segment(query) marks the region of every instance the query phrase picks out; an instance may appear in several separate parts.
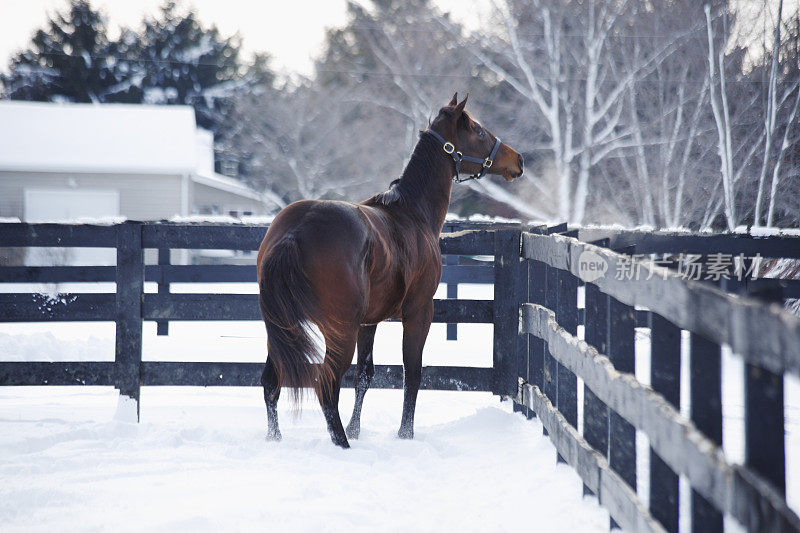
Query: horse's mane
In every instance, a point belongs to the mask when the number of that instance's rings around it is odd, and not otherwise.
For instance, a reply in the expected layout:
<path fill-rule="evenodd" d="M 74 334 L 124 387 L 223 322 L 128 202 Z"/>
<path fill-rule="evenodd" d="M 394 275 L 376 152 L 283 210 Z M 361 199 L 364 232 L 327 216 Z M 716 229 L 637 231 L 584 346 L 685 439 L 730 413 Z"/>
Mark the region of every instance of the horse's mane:
<path fill-rule="evenodd" d="M 380 204 L 382 205 L 403 204 L 403 196 L 397 187 L 401 180 L 398 178 L 391 182 L 389 188 L 385 191 L 377 194 L 365 201 L 364 204 L 373 205 Z"/>
<path fill-rule="evenodd" d="M 435 141 L 430 135 L 425 135 L 425 131 L 420 131 L 420 138 L 401 177 L 392 181 L 387 191 L 374 195 L 363 203 L 367 205 L 407 205 L 422 196 L 426 179 L 434 165 Z"/>

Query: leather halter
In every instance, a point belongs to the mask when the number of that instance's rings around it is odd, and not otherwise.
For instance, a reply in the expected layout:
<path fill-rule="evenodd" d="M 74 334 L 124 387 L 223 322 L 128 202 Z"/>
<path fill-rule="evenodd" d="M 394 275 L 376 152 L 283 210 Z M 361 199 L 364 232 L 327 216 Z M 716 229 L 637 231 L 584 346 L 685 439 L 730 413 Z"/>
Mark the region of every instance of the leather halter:
<path fill-rule="evenodd" d="M 501 144 L 501 140 L 497 138 L 489 156 L 482 158 L 466 155 L 459 151 L 456 151 L 453 143 L 445 140 L 441 135 L 432 129 L 426 131 L 430 133 L 442 144 L 444 152 L 452 158 L 455 163 L 456 173 L 452 180 L 459 183 L 474 179 L 478 179 L 482 178 L 493 164 L 493 160 Z M 460 167 L 462 161 L 476 163 L 482 165 L 480 171 L 463 179 L 459 177 Z"/>

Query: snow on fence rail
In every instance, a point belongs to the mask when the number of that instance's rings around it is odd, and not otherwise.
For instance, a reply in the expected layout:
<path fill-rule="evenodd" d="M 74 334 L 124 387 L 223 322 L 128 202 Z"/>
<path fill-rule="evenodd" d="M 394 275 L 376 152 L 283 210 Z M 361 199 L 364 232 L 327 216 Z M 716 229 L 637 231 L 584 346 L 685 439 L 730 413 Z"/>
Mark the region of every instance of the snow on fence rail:
<path fill-rule="evenodd" d="M 493 367 L 425 367 L 422 386 L 432 389 L 486 391 L 514 398 L 516 410 L 540 417 L 561 457 L 573 466 L 618 523 L 636 530 L 678 531 L 680 474 L 691 483 L 693 530 L 721 531 L 723 512 L 731 515 L 751 530 L 800 531 L 800 520 L 785 502 L 783 374 L 800 375 L 800 320 L 777 306 L 728 294 L 707 283 L 687 281 L 672 271 L 630 257 L 632 253 L 759 254 L 766 257 L 797 258 L 800 254 L 800 239 L 782 236 L 755 238 L 738 235 L 695 235 L 587 229 L 569 231 L 566 224 L 525 228 L 496 225 L 447 225 L 446 230 L 468 230 L 443 234 L 439 247 L 445 255 L 444 283 L 492 282 L 495 300 L 436 300 L 434 321 L 493 323 Z M 0 282 L 116 281 L 115 294 L 69 294 L 55 298 L 34 294 L 0 294 L 0 321 L 114 320 L 117 326 L 116 357 L 114 362 L 0 362 L 0 385 L 69 384 L 113 385 L 137 400 L 141 385 L 258 385 L 262 363 L 142 362 L 142 320 L 260 320 L 256 295 L 170 294 L 169 282 L 253 281 L 253 266 L 207 265 L 169 265 L 170 248 L 257 250 L 266 226 L 125 222 L 114 226 L 0 223 L 0 247 L 81 246 L 117 248 L 117 267 L 0 267 Z M 729 465 L 722 454 L 721 345 L 726 344 L 745 361 L 745 465 Z M 649 508 L 638 499 L 636 489 L 636 429 L 645 432 L 650 440 Z M 690 331 L 690 375 L 691 421 L 679 415 L 681 330 Z M 635 378 L 635 327 L 649 328 L 651 336 L 651 386 L 642 385 Z M 797 284 L 761 279 L 734 287 L 740 292 L 770 288 L 772 297 L 791 297 Z M 400 388 L 403 369 L 397 365 L 377 366 L 373 387 Z M 634 263 L 648 278 L 618 279 L 612 273 L 623 264 Z M 493 256 L 491 267 L 459 264 L 447 256 Z M 586 251 L 606 264 L 606 275 L 582 268 L 581 257 Z M 578 423 L 578 376 L 584 381 L 583 424 Z M 159 249 L 159 265 L 144 265 L 143 250 Z M 159 293 L 144 293 L 145 280 L 159 283 Z M 584 306 L 578 307 L 578 287 L 584 285 Z M 584 339 L 578 339 L 578 324 L 584 324 Z"/>
<path fill-rule="evenodd" d="M 800 239 L 784 237 L 757 239 L 735 235 L 661 235 L 644 232 L 582 230 L 574 233 L 604 246 L 595 246 L 567 235 L 521 234 L 522 257 L 515 282 L 524 294 L 520 317 L 518 408 L 539 415 L 561 456 L 579 472 L 588 490 L 594 492 L 619 524 L 637 530 L 678 530 L 679 505 L 678 476 L 684 475 L 692 487 L 692 522 L 694 531 L 722 531 L 724 512 L 752 531 L 800 531 L 800 520 L 785 502 L 785 472 L 783 374 L 800 375 L 800 320 L 777 305 L 730 295 L 707 283 L 688 281 L 674 271 L 631 257 L 632 253 L 728 253 L 797 258 L 800 253 Z M 745 465 L 728 464 L 722 452 L 721 345 L 726 343 L 745 363 Z M 636 429 L 646 433 L 650 442 L 649 510 L 638 500 L 636 489 Z M 690 359 L 691 421 L 679 415 L 681 329 L 691 332 Z M 651 387 L 635 380 L 635 326 L 649 327 L 651 335 Z M 584 381 L 583 426 L 578 428 L 577 377 Z M 633 264 L 642 271 L 640 277 L 618 277 L 614 273 Z M 605 275 L 586 268 L 586 257 L 605 264 Z M 585 293 L 583 310 L 577 308 L 577 289 L 582 283 Z M 577 328 L 579 316 L 584 315 L 584 338 L 579 340 Z M 625 254 L 610 251 L 607 247 L 623 247 Z"/>

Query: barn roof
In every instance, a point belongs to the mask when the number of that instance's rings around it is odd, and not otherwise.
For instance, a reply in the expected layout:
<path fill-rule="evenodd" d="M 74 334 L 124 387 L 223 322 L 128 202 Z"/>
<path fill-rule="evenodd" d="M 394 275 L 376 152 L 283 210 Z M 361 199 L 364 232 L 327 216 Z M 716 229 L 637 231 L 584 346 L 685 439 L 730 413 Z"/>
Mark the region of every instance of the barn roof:
<path fill-rule="evenodd" d="M 0 170 L 80 172 L 163 173 L 193 173 L 197 167 L 195 111 L 189 106 L 153 106 L 133 104 L 65 104 L 11 101 L 0 101 Z"/>

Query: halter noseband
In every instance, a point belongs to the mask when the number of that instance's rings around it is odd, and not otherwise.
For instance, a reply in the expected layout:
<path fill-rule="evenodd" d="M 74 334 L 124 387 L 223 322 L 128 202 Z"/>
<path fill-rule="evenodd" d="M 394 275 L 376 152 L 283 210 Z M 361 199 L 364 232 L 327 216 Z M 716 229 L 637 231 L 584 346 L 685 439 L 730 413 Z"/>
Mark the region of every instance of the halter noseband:
<path fill-rule="evenodd" d="M 442 144 L 444 152 L 452 158 L 455 163 L 456 173 L 452 180 L 458 183 L 482 178 L 493 164 L 493 160 L 501 144 L 501 140 L 497 137 L 490 155 L 485 158 L 480 158 L 468 155 L 465 155 L 460 152 L 455 150 L 454 144 L 445 140 L 442 136 L 432 129 L 426 131 L 430 133 Z M 462 161 L 476 163 L 482 165 L 480 171 L 465 178 L 461 179 L 459 176 L 460 166 Z"/>

